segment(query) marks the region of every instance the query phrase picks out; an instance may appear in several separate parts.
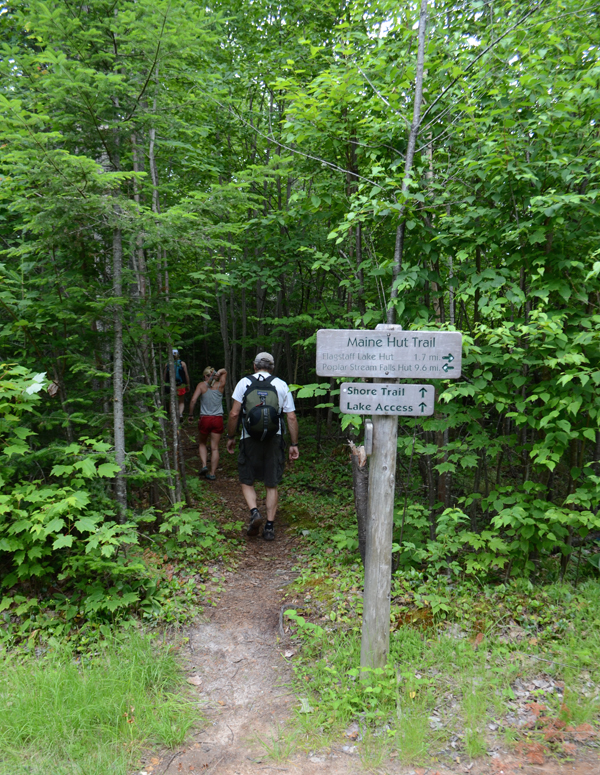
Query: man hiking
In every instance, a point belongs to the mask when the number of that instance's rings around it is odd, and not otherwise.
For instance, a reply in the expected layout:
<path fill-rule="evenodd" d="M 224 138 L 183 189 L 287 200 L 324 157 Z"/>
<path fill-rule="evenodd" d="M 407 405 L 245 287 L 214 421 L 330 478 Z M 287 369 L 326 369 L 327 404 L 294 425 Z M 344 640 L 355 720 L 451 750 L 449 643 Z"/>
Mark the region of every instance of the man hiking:
<path fill-rule="evenodd" d="M 287 422 L 291 440 L 288 456 L 290 461 L 298 459 L 298 426 L 293 398 L 288 386 L 283 380 L 273 376 L 275 361 L 270 353 L 260 352 L 254 360 L 254 374 L 239 381 L 232 394 L 233 404 L 229 414 L 227 451 L 233 455 L 235 448 L 235 437 L 239 423 L 242 430 L 238 461 L 238 471 L 243 495 L 250 510 L 250 520 L 246 535 L 253 536 L 258 535 L 262 517 L 257 507 L 257 499 L 254 483 L 256 479 L 264 481 L 266 488 L 266 521 L 263 531 L 263 539 L 274 540 L 274 523 L 278 502 L 278 485 L 282 478 L 285 464 L 285 446 L 283 436 L 283 414 L 287 414 Z"/>
<path fill-rule="evenodd" d="M 216 472 L 219 460 L 219 441 L 224 431 L 223 414 L 223 398 L 227 377 L 227 371 L 223 368 L 217 371 L 210 366 L 204 369 L 202 382 L 198 383 L 190 403 L 188 420 L 192 422 L 194 409 L 199 397 L 201 401 L 200 418 L 198 423 L 199 443 L 199 455 L 201 462 L 200 476 L 204 476 L 211 481 L 216 480 Z M 207 465 L 208 454 L 207 441 L 210 437 L 211 467 L 209 473 Z"/>

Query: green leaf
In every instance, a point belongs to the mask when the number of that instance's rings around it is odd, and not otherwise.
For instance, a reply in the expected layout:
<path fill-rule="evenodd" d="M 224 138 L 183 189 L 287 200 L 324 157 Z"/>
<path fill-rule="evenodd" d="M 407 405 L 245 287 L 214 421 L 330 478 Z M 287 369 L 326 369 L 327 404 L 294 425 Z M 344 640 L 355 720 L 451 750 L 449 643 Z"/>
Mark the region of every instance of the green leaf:
<path fill-rule="evenodd" d="M 63 534 L 56 539 L 53 543 L 52 548 L 55 549 L 66 547 L 71 547 L 73 543 L 73 536 L 69 535 Z"/>
<path fill-rule="evenodd" d="M 104 463 L 98 466 L 97 472 L 100 477 L 112 478 L 120 471 L 120 467 L 118 465 L 111 463 Z"/>
<path fill-rule="evenodd" d="M 63 529 L 65 523 L 63 519 L 59 518 L 55 518 L 49 523 L 45 527 L 45 534 L 48 535 L 51 533 L 55 533 Z"/>
<path fill-rule="evenodd" d="M 92 518 L 87 516 L 83 516 L 74 523 L 74 527 L 81 532 L 94 532 L 98 526 L 98 522 Z"/>

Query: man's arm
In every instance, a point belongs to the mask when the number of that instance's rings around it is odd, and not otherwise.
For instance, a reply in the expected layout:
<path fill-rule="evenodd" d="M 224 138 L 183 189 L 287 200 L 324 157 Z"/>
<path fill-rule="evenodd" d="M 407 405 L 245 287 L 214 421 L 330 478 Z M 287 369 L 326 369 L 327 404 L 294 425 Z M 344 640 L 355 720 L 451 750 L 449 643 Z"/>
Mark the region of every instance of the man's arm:
<path fill-rule="evenodd" d="M 198 399 L 206 390 L 206 383 L 200 382 L 197 386 L 195 390 L 190 403 L 189 412 L 189 419 L 192 419 L 193 414 L 196 403 Z"/>
<path fill-rule="evenodd" d="M 298 421 L 294 410 L 286 413 L 288 427 L 290 435 L 289 460 L 291 461 L 299 458 L 298 439 L 298 434 L 299 430 L 298 425 Z"/>
<path fill-rule="evenodd" d="M 227 433 L 228 437 L 227 444 L 227 451 L 231 454 L 233 454 L 235 450 L 235 435 L 237 430 L 238 420 L 241 410 L 241 402 L 234 400 L 233 401 L 232 407 L 229 413 L 227 428 Z"/>

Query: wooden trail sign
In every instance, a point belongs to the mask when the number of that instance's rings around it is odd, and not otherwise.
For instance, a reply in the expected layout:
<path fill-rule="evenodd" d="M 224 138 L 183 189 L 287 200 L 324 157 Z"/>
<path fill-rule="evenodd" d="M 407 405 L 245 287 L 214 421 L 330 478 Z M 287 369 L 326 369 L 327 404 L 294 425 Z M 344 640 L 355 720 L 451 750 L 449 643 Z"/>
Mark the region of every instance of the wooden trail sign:
<path fill-rule="evenodd" d="M 462 359 L 462 334 L 458 332 L 432 331 L 405 331 L 398 325 L 379 324 L 374 331 L 339 330 L 323 329 L 317 332 L 316 372 L 319 376 L 338 377 L 371 378 L 372 382 L 342 382 L 340 393 L 340 409 L 345 413 L 372 415 L 372 422 L 365 421 L 365 449 L 372 443 L 369 471 L 369 486 L 367 514 L 361 657 L 362 678 L 370 681 L 369 670 L 385 666 L 389 650 L 391 569 L 398 416 L 428 416 L 434 413 L 435 392 L 432 385 L 399 384 L 398 379 L 444 379 L 461 377 Z"/>
<path fill-rule="evenodd" d="M 414 416 L 431 416 L 434 412 L 434 405 L 435 391 L 432 385 L 401 384 L 395 383 L 375 383 L 353 382 L 340 385 L 340 409 L 342 413 L 356 414 Z"/>
<path fill-rule="evenodd" d="M 434 331 L 404 331 L 401 327 L 384 329 L 378 328 L 374 330 L 322 329 L 317 332 L 317 346 L 316 371 L 319 376 L 338 377 L 359 377 L 405 379 L 440 379 L 457 378 L 461 376 L 462 351 L 462 334 L 458 332 Z"/>

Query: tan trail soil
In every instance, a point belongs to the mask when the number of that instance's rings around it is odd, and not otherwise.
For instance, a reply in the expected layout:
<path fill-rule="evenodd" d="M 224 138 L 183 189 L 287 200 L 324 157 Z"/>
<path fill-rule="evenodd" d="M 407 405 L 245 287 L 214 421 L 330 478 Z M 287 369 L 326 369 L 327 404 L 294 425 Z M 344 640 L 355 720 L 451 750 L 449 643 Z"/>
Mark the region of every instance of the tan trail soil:
<path fill-rule="evenodd" d="M 268 775 L 283 772 L 293 775 L 351 775 L 355 773 L 373 772 L 397 775 L 552 775 L 600 775 L 600 760 L 594 751 L 580 748 L 575 761 L 567 763 L 547 760 L 543 766 L 536 766 L 512 754 L 504 753 L 472 762 L 466 759 L 448 769 L 439 765 L 431 767 L 402 766 L 392 761 L 374 768 L 361 761 L 359 749 L 344 753 L 343 746 L 352 749 L 352 741 L 344 739 L 330 749 L 312 752 L 293 750 L 289 759 L 270 756 L 261 739 L 270 749 L 298 703 L 290 688 L 292 675 L 290 661 L 283 656 L 290 645 L 280 641 L 279 616 L 286 585 L 294 579 L 292 549 L 297 539 L 278 521 L 275 542 L 266 542 L 260 537 L 246 539 L 246 547 L 236 571 L 227 573 L 223 592 L 216 607 L 206 611 L 206 621 L 188 630 L 189 644 L 185 667 L 189 676 L 198 676 L 202 683 L 196 689 L 207 724 L 182 748 L 159 757 L 148 756 L 140 771 L 153 775 L 199 774 L 210 775 Z M 247 521 L 248 511 L 235 476 L 234 462 L 223 449 L 221 467 L 216 482 L 202 484 L 212 487 L 226 503 L 233 518 Z M 197 476 L 198 464 L 190 445 L 191 439 L 186 444 L 189 476 Z"/>

